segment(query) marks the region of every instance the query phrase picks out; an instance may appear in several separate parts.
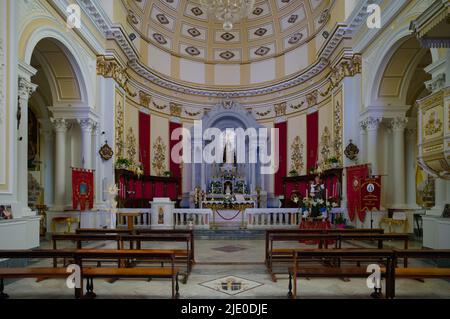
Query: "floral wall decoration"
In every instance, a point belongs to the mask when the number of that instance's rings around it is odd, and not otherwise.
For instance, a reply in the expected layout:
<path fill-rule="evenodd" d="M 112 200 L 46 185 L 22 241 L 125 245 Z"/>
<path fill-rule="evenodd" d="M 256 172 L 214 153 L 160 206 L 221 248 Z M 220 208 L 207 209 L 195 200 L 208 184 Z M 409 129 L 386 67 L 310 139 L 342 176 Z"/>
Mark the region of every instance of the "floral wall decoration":
<path fill-rule="evenodd" d="M 320 145 L 320 153 L 322 157 L 322 162 L 326 162 L 328 159 L 330 155 L 331 151 L 331 135 L 328 127 L 326 125 L 321 136 Z"/>
<path fill-rule="evenodd" d="M 304 145 L 300 137 L 301 136 L 296 136 L 293 142 L 290 147 L 291 149 L 291 172 L 296 172 L 296 174 L 300 174 L 303 171 L 304 165 L 303 153 Z"/>
<path fill-rule="evenodd" d="M 163 176 L 165 171 L 166 171 L 166 146 L 161 137 L 159 135 L 156 140 L 154 145 L 153 146 L 154 155 L 153 157 L 152 166 L 157 176 Z"/>
<path fill-rule="evenodd" d="M 116 125 L 115 148 L 116 148 L 115 152 L 119 158 L 123 156 L 124 146 L 124 111 L 122 103 L 119 102 L 116 106 Z"/>
<path fill-rule="evenodd" d="M 335 156 L 340 163 L 342 160 L 342 150 L 343 146 L 342 135 L 342 109 L 341 104 L 338 100 L 335 104 L 334 109 L 334 124 L 333 128 L 334 132 L 334 144 L 333 142 Z"/>
<path fill-rule="evenodd" d="M 132 128 L 130 127 L 127 133 L 126 139 L 127 149 L 127 156 L 128 160 L 132 163 L 134 163 L 136 154 L 137 154 L 136 147 L 136 138 Z"/>

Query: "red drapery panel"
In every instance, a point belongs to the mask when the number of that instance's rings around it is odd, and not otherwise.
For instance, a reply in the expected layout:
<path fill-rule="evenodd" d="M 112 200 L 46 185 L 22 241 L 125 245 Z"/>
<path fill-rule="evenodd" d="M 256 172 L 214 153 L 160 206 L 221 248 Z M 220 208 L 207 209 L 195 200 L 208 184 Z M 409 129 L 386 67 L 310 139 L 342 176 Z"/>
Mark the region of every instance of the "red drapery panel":
<path fill-rule="evenodd" d="M 278 135 L 278 154 L 279 168 L 275 175 L 275 185 L 274 187 L 275 191 L 275 195 L 284 195 L 283 186 L 283 177 L 286 177 L 287 173 L 287 122 L 275 123 L 275 128 Z"/>
<path fill-rule="evenodd" d="M 315 168 L 317 164 L 318 158 L 318 142 L 319 134 L 318 130 L 319 126 L 319 119 L 318 112 L 307 114 L 307 169 L 308 173 L 311 168 Z"/>
<path fill-rule="evenodd" d="M 72 168 L 72 191 L 73 209 L 78 209 L 78 206 L 82 212 L 87 209 L 85 208 L 91 209 L 93 208 L 94 196 L 94 172 L 91 170 Z M 88 207 L 85 205 L 88 204 Z"/>
<path fill-rule="evenodd" d="M 145 175 L 150 175 L 150 122 L 151 118 L 150 115 L 139 111 L 139 159 L 143 166 Z"/>
<path fill-rule="evenodd" d="M 170 122 L 169 125 L 169 129 L 170 149 L 169 147 L 170 153 L 169 152 L 170 160 L 170 171 L 172 172 L 172 176 L 178 178 L 180 182 L 178 189 L 178 194 L 181 194 L 182 190 L 182 176 L 181 167 L 179 163 L 174 162 L 175 159 L 177 162 L 181 162 L 182 151 L 181 154 L 176 154 L 175 158 L 172 158 L 172 151 L 173 147 L 181 141 L 181 138 L 176 140 L 172 140 L 171 136 L 173 131 L 179 128 L 182 128 L 182 124 L 178 123 Z"/>
<path fill-rule="evenodd" d="M 365 216 L 365 212 L 361 213 L 361 186 L 363 181 L 365 180 L 369 173 L 368 165 L 360 165 L 346 168 L 347 172 L 347 193 L 348 213 L 350 220 L 354 220 L 356 214 L 358 214 L 359 219 L 364 222 Z"/>

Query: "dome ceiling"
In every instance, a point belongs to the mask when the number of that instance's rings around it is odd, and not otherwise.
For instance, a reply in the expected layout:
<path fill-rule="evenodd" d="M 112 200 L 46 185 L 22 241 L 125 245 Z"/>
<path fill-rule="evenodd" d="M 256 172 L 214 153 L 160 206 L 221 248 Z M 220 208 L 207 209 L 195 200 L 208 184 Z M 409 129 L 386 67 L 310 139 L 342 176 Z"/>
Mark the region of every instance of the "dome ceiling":
<path fill-rule="evenodd" d="M 330 0 L 257 0 L 254 9 L 248 18 L 235 25 L 232 31 L 227 32 L 223 30 L 221 22 L 208 18 L 205 10 L 195 0 L 124 0 L 128 9 L 128 22 L 141 37 L 148 42 L 176 56 L 209 63 L 247 63 L 281 55 L 299 46 L 308 41 L 321 31 L 323 25 L 328 21 Z"/>

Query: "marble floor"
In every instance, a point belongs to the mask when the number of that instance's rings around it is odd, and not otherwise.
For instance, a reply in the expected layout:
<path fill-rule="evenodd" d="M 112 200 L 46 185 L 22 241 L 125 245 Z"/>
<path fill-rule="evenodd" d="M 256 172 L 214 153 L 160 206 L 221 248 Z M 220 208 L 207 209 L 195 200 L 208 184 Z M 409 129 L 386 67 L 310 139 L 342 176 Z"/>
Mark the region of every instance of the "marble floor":
<path fill-rule="evenodd" d="M 196 240 L 196 263 L 189 278 L 187 284 L 180 284 L 180 290 L 181 298 L 212 298 L 216 299 L 231 298 L 286 298 L 288 283 L 288 275 L 279 274 L 277 282 L 272 282 L 263 262 L 264 258 L 264 240 Z M 113 283 L 98 278 L 94 284 L 98 298 L 170 298 L 170 283 L 163 279 L 155 279 L 149 282 L 145 280 L 119 280 Z M 366 279 L 352 279 L 346 283 L 340 279 L 314 279 L 300 279 L 298 285 L 300 298 L 353 298 L 361 299 L 368 298 L 372 291 L 366 287 Z M 38 282 L 34 279 L 25 279 L 7 283 L 5 290 L 12 298 L 73 298 L 73 290 L 67 288 L 64 280 L 45 280 Z M 450 298 L 450 281 L 436 279 L 428 279 L 423 282 L 407 279 L 399 279 L 397 283 L 397 298 Z M 152 243 L 142 248 L 178 248 L 172 243 Z M 359 242 L 357 243 L 346 243 L 345 247 L 367 247 L 372 244 Z M 98 243 L 93 243 L 88 247 L 114 247 L 113 243 Z M 39 266 L 50 265 L 50 261 L 36 261 L 32 266 Z M 239 283 L 239 289 L 235 290 L 225 283 Z M 410 260 L 412 265 L 419 265 L 423 263 L 418 260 Z M 291 243 L 284 243 L 296 248 L 304 244 Z M 49 242 L 43 242 L 41 248 L 49 248 Z M 413 243 L 412 247 L 418 247 L 419 243 Z"/>

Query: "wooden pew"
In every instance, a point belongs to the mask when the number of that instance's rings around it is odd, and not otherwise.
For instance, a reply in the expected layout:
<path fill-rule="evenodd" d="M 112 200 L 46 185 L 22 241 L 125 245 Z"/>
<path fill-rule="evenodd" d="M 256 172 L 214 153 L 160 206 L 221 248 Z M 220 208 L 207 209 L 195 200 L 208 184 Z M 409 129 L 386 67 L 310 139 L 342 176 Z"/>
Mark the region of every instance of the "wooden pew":
<path fill-rule="evenodd" d="M 16 250 L 0 251 L 0 258 L 13 258 L 36 259 L 70 258 L 81 268 L 81 287 L 75 289 L 75 298 L 83 298 L 83 279 L 87 278 L 87 297 L 95 297 L 93 290 L 93 279 L 96 278 L 171 278 L 172 282 L 172 298 L 179 298 L 179 293 L 178 276 L 179 270 L 175 266 L 175 253 L 171 250 L 119 250 L 78 249 L 74 250 Z M 9 297 L 4 291 L 4 278 L 39 278 L 43 277 L 52 278 L 66 278 L 71 274 L 67 272 L 65 267 L 56 268 L 46 267 L 26 267 L 22 268 L 0 268 L 0 298 L 4 299 Z M 170 261 L 170 267 L 138 268 L 134 268 L 131 270 L 127 268 L 83 268 L 84 261 L 92 259 L 129 259 L 152 260 L 165 260 Z"/>
<path fill-rule="evenodd" d="M 120 229 L 114 228 L 116 229 L 95 228 L 80 228 L 76 229 L 76 234 L 131 234 L 134 232 L 128 229 Z"/>
<path fill-rule="evenodd" d="M 272 229 L 266 230 L 265 237 L 265 262 L 267 263 L 269 255 L 268 256 L 269 250 L 269 238 L 270 234 L 348 234 L 379 234 L 383 234 L 385 230 L 380 228 L 374 229 L 366 229 L 350 228 L 348 229 Z"/>
<path fill-rule="evenodd" d="M 183 279 L 183 283 L 186 283 L 189 276 L 191 272 L 194 258 L 192 248 L 192 238 L 191 234 L 187 233 L 164 233 L 154 232 L 150 233 L 146 232 L 145 234 L 133 235 L 124 235 L 119 238 L 122 242 L 122 248 L 124 242 L 136 243 L 137 250 L 142 248 L 142 242 L 174 242 L 185 243 L 186 249 L 172 249 L 175 253 L 176 261 L 180 260 L 186 263 L 186 271 Z M 139 259 L 135 262 L 139 263 Z"/>
<path fill-rule="evenodd" d="M 426 267 L 415 267 L 405 268 L 395 267 L 393 270 L 393 281 L 390 286 L 392 290 L 390 291 L 391 298 L 395 298 L 395 280 L 399 278 L 418 279 L 423 279 L 427 278 L 436 279 L 450 279 L 450 268 Z M 450 250 L 438 250 L 418 249 L 404 250 L 394 249 L 394 256 L 396 261 L 399 258 L 406 259 L 410 258 L 423 259 L 446 259 L 450 260 Z"/>
<path fill-rule="evenodd" d="M 96 233 L 92 234 L 88 233 L 76 234 L 55 234 L 52 236 L 53 248 L 57 250 L 57 242 L 62 241 L 72 241 L 76 242 L 76 248 L 81 249 L 83 242 L 98 241 L 116 241 L 116 249 L 125 249 L 125 243 L 130 242 L 129 249 L 134 249 L 134 245 L 136 242 L 137 249 L 141 249 L 141 242 L 178 242 L 186 244 L 186 249 L 176 249 L 170 248 L 176 253 L 176 261 L 183 261 L 186 265 L 186 271 L 183 278 L 183 283 L 186 283 L 192 269 L 192 266 L 194 262 L 194 257 L 192 249 L 192 239 L 193 237 L 191 232 L 172 232 L 156 231 L 154 232 L 150 232 L 140 235 L 116 234 L 106 234 Z M 125 266 L 123 259 L 118 261 L 119 268 Z M 97 262 L 100 266 L 101 261 L 95 259 L 90 262 Z M 54 267 L 57 267 L 57 261 L 54 259 Z M 128 261 L 128 266 L 131 265 Z"/>
<path fill-rule="evenodd" d="M 371 274 L 367 272 L 365 267 L 341 267 L 325 267 L 321 266 L 311 267 L 303 267 L 298 264 L 303 258 L 311 258 L 318 259 L 322 258 L 343 259 L 349 258 L 352 259 L 356 258 L 373 259 L 381 262 L 384 266 L 381 275 L 386 278 L 385 291 L 386 291 L 385 298 L 391 298 L 393 280 L 394 256 L 393 250 L 377 249 L 316 249 L 312 250 L 308 249 L 294 249 L 292 252 L 292 258 L 293 262 L 292 266 L 288 268 L 289 274 L 288 297 L 293 298 L 297 298 L 297 277 L 303 277 L 340 278 L 345 277 L 362 278 L 366 278 Z"/>
<path fill-rule="evenodd" d="M 179 290 L 178 279 L 179 269 L 175 267 L 175 252 L 172 250 L 156 250 L 152 249 L 138 250 L 113 250 L 83 249 L 76 251 L 76 257 L 82 270 L 83 275 L 87 280 L 87 297 L 95 297 L 93 282 L 93 278 L 115 278 L 119 279 L 126 278 L 142 278 L 146 279 L 159 278 L 170 278 L 172 285 L 172 299 L 179 299 Z M 109 260 L 110 259 L 126 259 L 149 260 L 165 260 L 170 261 L 170 267 L 120 268 L 83 268 L 82 260 L 89 260 L 93 258 Z"/>
<path fill-rule="evenodd" d="M 93 242 L 116 241 L 116 249 L 122 249 L 123 246 L 120 240 L 120 235 L 116 234 L 69 234 L 63 233 L 65 234 L 52 234 L 52 246 L 54 250 L 58 250 L 58 242 L 66 241 L 75 242 L 76 244 L 76 249 L 83 249 L 83 242 Z M 54 258 L 53 265 L 56 269 L 57 265 L 57 258 Z M 123 266 L 122 261 L 118 259 L 118 267 Z M 101 261 L 95 260 L 91 260 L 91 262 L 99 262 Z M 66 261 L 64 258 L 64 265 Z"/>
<path fill-rule="evenodd" d="M 318 248 L 328 248 L 328 241 L 334 241 L 335 243 L 334 248 L 338 249 L 342 248 L 342 241 L 346 240 L 373 241 L 377 241 L 377 249 L 383 249 L 385 241 L 399 240 L 404 242 L 404 248 L 408 249 L 409 234 L 382 234 L 378 233 L 374 234 L 358 233 L 340 233 L 336 232 L 333 234 L 305 234 L 293 232 L 294 233 L 285 232 L 280 234 L 276 232 L 272 232 L 268 236 L 269 245 L 268 250 L 268 259 L 266 263 L 268 271 L 271 276 L 273 281 L 276 282 L 276 274 L 273 268 L 274 261 L 281 262 L 291 262 L 292 253 L 290 253 L 292 249 L 288 248 L 273 248 L 275 242 L 288 242 L 286 241 L 299 242 L 309 240 L 313 240 L 318 242 Z M 408 263 L 406 257 L 404 260 L 404 266 L 407 267 Z M 343 260 L 339 258 L 337 258 L 338 264 Z M 360 260 L 359 258 L 357 262 L 359 266 Z"/>
<path fill-rule="evenodd" d="M 173 229 L 167 230 L 144 229 L 143 229 L 137 229 L 135 233 L 139 235 L 154 234 L 188 234 L 190 237 L 190 249 L 192 256 L 192 263 L 195 264 L 195 248 L 194 231 L 192 230 L 177 230 Z"/>

